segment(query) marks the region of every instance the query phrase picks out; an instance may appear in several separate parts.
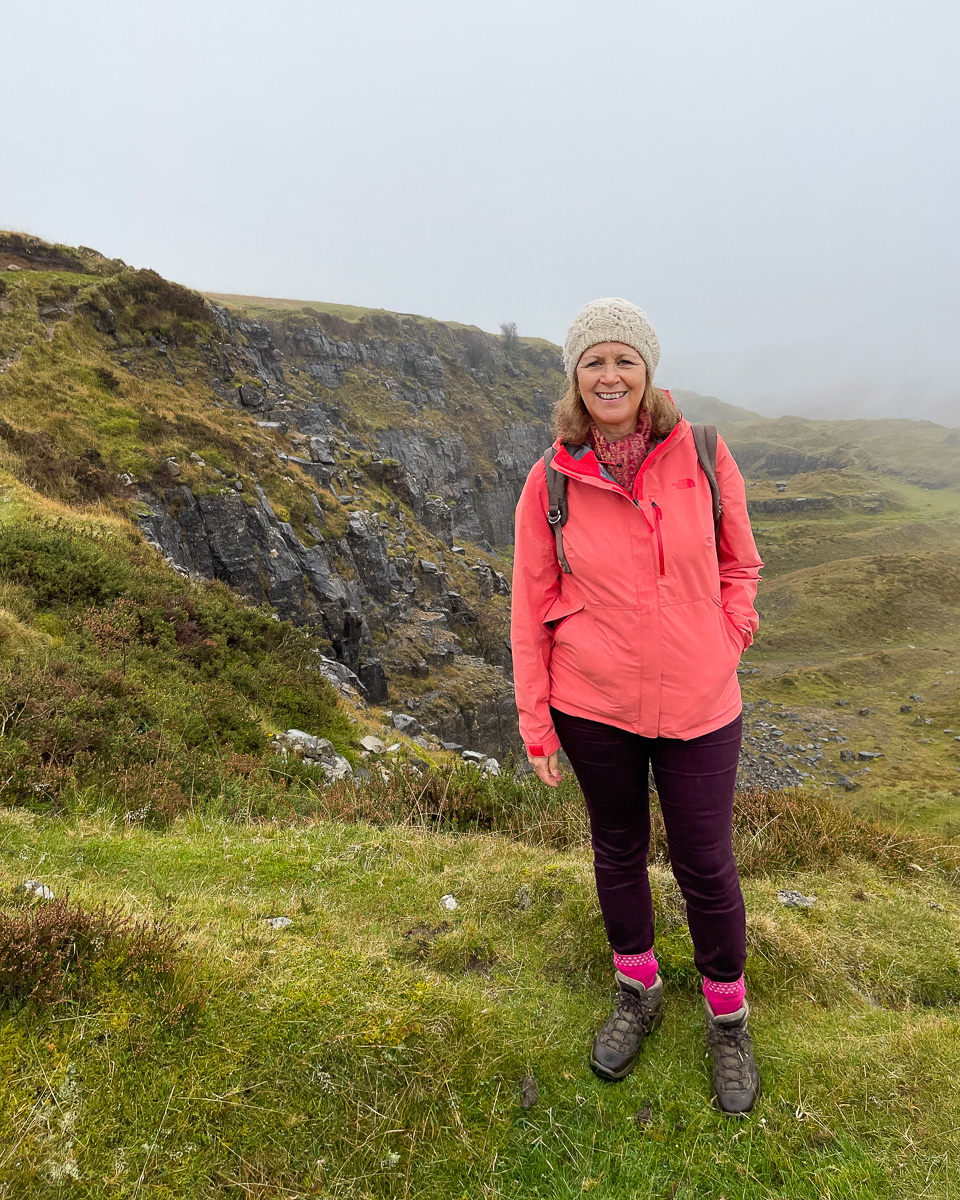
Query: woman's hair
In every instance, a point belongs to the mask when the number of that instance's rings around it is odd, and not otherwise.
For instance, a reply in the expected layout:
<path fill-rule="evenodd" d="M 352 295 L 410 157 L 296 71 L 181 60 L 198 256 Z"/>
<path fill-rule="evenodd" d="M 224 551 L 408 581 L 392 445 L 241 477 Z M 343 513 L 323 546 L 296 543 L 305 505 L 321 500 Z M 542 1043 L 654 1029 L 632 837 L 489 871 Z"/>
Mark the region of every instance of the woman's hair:
<path fill-rule="evenodd" d="M 555 405 L 553 415 L 553 433 L 563 441 L 579 445 L 587 442 L 591 423 L 591 418 L 581 396 L 575 372 L 574 379 L 566 393 Z M 672 401 L 663 391 L 655 387 L 648 371 L 641 407 L 650 414 L 653 437 L 660 438 L 666 437 L 678 423 L 681 414 Z"/>

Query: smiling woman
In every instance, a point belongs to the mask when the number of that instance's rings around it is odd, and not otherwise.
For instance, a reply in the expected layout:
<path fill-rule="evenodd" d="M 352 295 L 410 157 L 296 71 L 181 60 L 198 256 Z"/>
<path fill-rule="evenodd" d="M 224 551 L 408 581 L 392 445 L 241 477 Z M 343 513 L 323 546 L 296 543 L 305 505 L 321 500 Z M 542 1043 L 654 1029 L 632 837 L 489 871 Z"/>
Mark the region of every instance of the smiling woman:
<path fill-rule="evenodd" d="M 551 521 L 557 507 L 543 458 L 531 470 L 517 509 L 511 644 L 520 727 L 530 763 L 545 785 L 558 786 L 561 745 L 574 768 L 589 811 L 598 896 L 614 958 L 618 995 L 614 1012 L 594 1040 L 589 1062 L 597 1075 L 619 1081 L 634 1068 L 643 1040 L 659 1023 L 664 993 L 654 949 L 654 926 L 647 862 L 650 834 L 648 772 L 653 771 L 668 839 L 671 865 L 685 898 L 696 966 L 702 975 L 715 1094 L 723 1112 L 740 1115 L 752 1109 L 760 1085 L 751 1047 L 743 973 L 746 955 L 744 905 L 732 848 L 733 799 L 741 736 L 741 698 L 735 669 L 759 622 L 753 607 L 760 565 L 747 514 L 743 480 L 725 444 L 717 439 L 716 470 L 724 516 L 717 529 L 711 495 L 691 425 L 653 382 L 661 348 L 645 313 L 626 300 L 608 298 L 585 305 L 570 327 L 563 354 L 570 387 L 558 406 L 551 469 L 566 480 L 565 569 L 560 572 Z"/>

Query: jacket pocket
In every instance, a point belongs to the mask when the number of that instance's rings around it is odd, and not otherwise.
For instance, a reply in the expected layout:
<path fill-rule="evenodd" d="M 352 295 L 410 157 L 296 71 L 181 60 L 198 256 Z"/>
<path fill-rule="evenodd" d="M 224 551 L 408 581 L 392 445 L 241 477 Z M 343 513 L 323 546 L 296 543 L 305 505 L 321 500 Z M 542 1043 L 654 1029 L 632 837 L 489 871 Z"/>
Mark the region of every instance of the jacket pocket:
<path fill-rule="evenodd" d="M 576 613 L 582 611 L 585 603 L 570 596 L 561 595 L 553 603 L 548 610 L 543 620 L 543 625 L 555 632 L 563 622 Z"/>
<path fill-rule="evenodd" d="M 742 654 L 746 647 L 744 633 L 727 611 L 718 597 L 712 597 L 713 601 L 725 618 L 729 631 L 735 635 Z"/>

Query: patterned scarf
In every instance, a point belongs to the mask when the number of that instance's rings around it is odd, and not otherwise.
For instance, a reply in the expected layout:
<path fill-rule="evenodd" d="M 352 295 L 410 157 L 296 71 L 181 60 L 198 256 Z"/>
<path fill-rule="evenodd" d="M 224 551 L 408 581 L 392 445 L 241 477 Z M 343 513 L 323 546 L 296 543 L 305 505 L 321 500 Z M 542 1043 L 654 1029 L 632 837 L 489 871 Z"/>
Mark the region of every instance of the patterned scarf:
<path fill-rule="evenodd" d="M 620 486 L 631 493 L 639 469 L 650 449 L 652 431 L 650 414 L 642 407 L 638 412 L 636 431 L 616 441 L 608 441 L 595 423 L 591 421 L 590 434 L 590 443 L 598 459 L 607 469 Z"/>

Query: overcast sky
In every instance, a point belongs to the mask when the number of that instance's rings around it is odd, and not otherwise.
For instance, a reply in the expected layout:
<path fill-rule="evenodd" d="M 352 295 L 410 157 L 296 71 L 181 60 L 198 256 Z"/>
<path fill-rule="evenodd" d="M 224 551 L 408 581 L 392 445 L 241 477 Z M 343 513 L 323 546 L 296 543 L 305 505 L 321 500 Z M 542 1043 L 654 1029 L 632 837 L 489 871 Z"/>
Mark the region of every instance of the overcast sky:
<path fill-rule="evenodd" d="M 161 4 L 130 0 L 7 0 L 3 7 L 0 82 L 0 226 L 99 249 L 201 289 L 355 303 L 475 323 L 489 330 L 514 319 L 522 333 L 560 340 L 579 305 L 596 296 L 624 295 L 646 309 L 664 345 L 658 383 L 705 392 L 770 413 L 925 416 L 960 425 L 960 279 L 957 231 L 960 6 L 953 0 L 668 0 L 659 3 L 552 0 L 392 0 L 168 0 Z"/>

